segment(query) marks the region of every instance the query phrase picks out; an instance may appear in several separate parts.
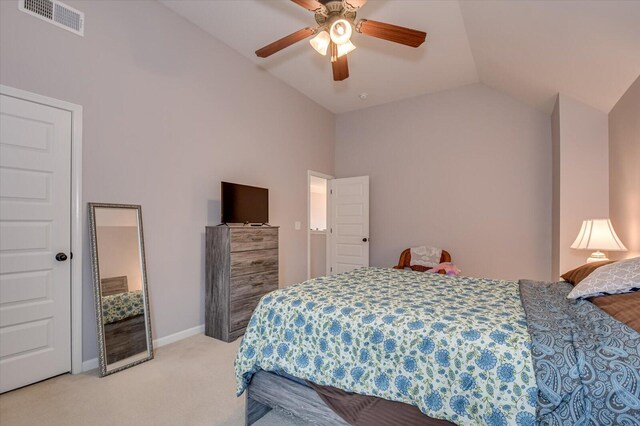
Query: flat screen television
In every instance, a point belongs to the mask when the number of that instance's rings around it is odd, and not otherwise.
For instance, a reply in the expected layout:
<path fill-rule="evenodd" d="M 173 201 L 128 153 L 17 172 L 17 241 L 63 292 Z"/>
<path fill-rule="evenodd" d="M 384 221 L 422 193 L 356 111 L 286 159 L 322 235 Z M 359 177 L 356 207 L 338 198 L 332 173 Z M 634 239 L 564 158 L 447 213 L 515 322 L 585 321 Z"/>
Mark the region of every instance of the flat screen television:
<path fill-rule="evenodd" d="M 226 182 L 221 182 L 221 223 L 248 223 L 259 224 L 268 223 L 269 219 L 268 212 L 268 189 Z"/>

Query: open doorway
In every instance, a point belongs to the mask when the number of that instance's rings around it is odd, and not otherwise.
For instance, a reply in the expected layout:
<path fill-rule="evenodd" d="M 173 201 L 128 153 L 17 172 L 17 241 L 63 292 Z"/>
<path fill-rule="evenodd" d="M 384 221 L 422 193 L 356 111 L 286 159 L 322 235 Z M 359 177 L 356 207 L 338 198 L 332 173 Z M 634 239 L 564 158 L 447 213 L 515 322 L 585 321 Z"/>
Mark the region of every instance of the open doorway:
<path fill-rule="evenodd" d="M 327 257 L 328 201 L 329 181 L 333 177 L 318 172 L 308 171 L 308 184 L 307 188 L 308 196 L 308 219 L 307 223 L 308 243 L 307 275 L 308 279 L 317 277 L 327 275 Z"/>

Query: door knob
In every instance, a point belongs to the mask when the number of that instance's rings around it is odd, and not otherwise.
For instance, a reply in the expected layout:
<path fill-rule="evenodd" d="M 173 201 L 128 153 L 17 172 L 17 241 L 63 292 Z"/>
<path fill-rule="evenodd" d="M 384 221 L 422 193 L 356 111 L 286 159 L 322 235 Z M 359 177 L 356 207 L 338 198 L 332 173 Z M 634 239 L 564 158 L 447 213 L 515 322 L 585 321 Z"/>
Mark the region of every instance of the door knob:
<path fill-rule="evenodd" d="M 367 239 L 366 237 L 362 239 L 363 242 L 367 242 L 368 241 L 368 237 Z"/>
<path fill-rule="evenodd" d="M 57 253 L 55 257 L 56 260 L 61 262 L 66 261 L 68 257 L 67 256 L 65 253 L 59 252 L 61 253 Z"/>

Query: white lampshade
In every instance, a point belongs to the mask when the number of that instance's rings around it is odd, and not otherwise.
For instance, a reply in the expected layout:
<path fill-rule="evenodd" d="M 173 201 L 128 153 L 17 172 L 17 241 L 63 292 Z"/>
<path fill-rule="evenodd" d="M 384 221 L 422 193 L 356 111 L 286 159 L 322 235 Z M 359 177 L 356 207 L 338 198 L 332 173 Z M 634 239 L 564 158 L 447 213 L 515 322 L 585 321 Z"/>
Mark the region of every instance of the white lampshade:
<path fill-rule="evenodd" d="M 356 46 L 350 41 L 345 42 L 347 43 L 338 46 L 338 52 L 337 56 L 338 58 L 346 54 L 347 54 L 356 49 Z"/>
<path fill-rule="evenodd" d="M 335 44 L 340 45 L 347 43 L 350 39 L 352 34 L 352 29 L 351 25 L 348 20 L 342 19 L 338 19 L 332 23 L 329 30 L 330 38 Z"/>
<path fill-rule="evenodd" d="M 620 240 L 615 232 L 611 223 L 610 219 L 591 219 L 589 220 L 584 220 L 579 233 L 571 248 L 575 249 L 596 250 L 587 261 L 592 262 L 602 260 L 608 260 L 606 256 L 598 250 L 613 251 L 626 251 L 627 249 Z"/>
<path fill-rule="evenodd" d="M 605 250 L 608 251 L 625 251 L 627 250 L 616 234 L 611 223 L 610 219 L 593 219 L 589 220 L 584 220 L 578 236 L 570 248 L 577 249 Z"/>
<path fill-rule="evenodd" d="M 312 47 L 319 53 L 324 56 L 326 55 L 329 44 L 331 39 L 329 33 L 325 31 L 322 31 L 319 33 L 309 41 Z"/>

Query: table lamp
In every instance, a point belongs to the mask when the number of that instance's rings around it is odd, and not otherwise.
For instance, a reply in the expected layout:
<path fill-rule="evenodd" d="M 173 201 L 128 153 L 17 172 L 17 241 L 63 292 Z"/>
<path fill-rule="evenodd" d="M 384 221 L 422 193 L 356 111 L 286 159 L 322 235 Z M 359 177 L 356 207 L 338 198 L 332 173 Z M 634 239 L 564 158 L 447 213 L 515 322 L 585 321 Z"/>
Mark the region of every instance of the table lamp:
<path fill-rule="evenodd" d="M 572 249 L 591 250 L 595 250 L 587 260 L 587 263 L 609 260 L 601 250 L 610 251 L 627 251 L 627 249 L 622 243 L 616 234 L 611 223 L 610 219 L 591 219 L 583 221 L 582 226 L 578 235 L 571 247 Z"/>

